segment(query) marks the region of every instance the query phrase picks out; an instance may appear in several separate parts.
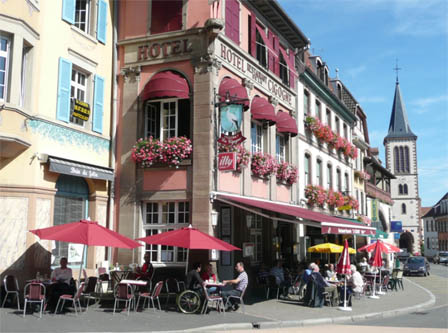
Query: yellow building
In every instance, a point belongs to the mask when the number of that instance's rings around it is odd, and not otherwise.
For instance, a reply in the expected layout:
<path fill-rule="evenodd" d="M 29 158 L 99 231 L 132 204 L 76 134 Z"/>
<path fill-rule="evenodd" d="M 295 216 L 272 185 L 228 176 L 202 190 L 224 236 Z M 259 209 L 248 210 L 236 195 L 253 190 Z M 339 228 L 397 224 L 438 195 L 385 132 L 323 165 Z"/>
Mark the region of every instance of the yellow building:
<path fill-rule="evenodd" d="M 89 217 L 103 225 L 109 225 L 109 191 L 114 178 L 112 154 L 113 117 L 112 113 L 113 43 L 113 0 L 73 0 L 49 1 L 0 1 L 0 230 L 0 275 L 13 274 L 19 277 L 22 281 L 34 276 L 38 270 L 42 274 L 49 274 L 49 268 L 59 264 L 60 257 L 67 256 L 74 273 L 83 259 L 88 269 L 93 270 L 105 260 L 104 248 L 98 249 L 91 248 L 83 258 L 78 245 L 40 240 L 27 230 L 67 223 Z"/>

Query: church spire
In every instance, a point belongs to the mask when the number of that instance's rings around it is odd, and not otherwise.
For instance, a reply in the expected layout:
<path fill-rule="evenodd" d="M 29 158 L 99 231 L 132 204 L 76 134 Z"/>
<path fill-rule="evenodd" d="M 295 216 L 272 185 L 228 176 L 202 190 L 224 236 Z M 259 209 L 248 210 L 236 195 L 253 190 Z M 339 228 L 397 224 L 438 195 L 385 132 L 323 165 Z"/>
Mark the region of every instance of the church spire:
<path fill-rule="evenodd" d="M 406 111 L 405 106 L 402 100 L 399 82 L 397 77 L 395 92 L 392 111 L 390 121 L 389 127 L 388 134 L 384 139 L 393 138 L 403 138 L 407 137 L 411 138 L 417 138 L 415 134 L 411 130 L 408 119 Z"/>

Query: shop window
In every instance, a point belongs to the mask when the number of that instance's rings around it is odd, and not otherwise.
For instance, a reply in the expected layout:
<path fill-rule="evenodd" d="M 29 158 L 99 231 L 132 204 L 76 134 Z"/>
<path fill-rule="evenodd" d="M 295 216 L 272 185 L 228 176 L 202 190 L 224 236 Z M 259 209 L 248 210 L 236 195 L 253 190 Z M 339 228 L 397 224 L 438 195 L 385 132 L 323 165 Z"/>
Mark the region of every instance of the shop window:
<path fill-rule="evenodd" d="M 310 114 L 310 95 L 308 91 L 304 90 L 304 115 L 307 116 Z"/>
<path fill-rule="evenodd" d="M 164 99 L 166 100 L 152 101 L 147 101 L 145 109 L 145 137 L 153 137 L 162 140 L 173 137 L 185 136 L 190 137 L 190 101 L 187 99 Z"/>
<path fill-rule="evenodd" d="M 263 248 L 262 225 L 262 216 L 255 214 L 253 214 L 252 223 L 250 230 L 250 242 L 254 244 L 254 254 L 253 258 L 251 262 L 253 264 L 255 264 L 263 262 Z"/>
<path fill-rule="evenodd" d="M 90 29 L 90 14 L 91 1 L 89 0 L 76 0 L 75 11 L 75 20 L 74 25 L 81 30 L 86 33 L 89 33 Z"/>
<path fill-rule="evenodd" d="M 305 154 L 304 159 L 304 178 L 305 186 L 309 185 L 312 183 L 311 180 L 311 157 L 309 154 Z"/>
<path fill-rule="evenodd" d="M 287 161 L 286 148 L 286 143 L 287 141 L 285 136 L 280 134 L 277 134 L 276 137 L 276 158 L 278 162 L 283 162 Z"/>
<path fill-rule="evenodd" d="M 185 227 L 190 223 L 190 206 L 189 202 L 148 202 L 143 205 L 144 216 L 143 223 L 143 231 L 146 236 L 154 235 L 160 233 Z M 171 246 L 146 244 L 145 252 L 150 253 L 152 263 L 177 263 L 186 261 L 186 249 Z"/>
<path fill-rule="evenodd" d="M 182 29 L 182 23 L 183 0 L 172 0 L 168 1 L 164 0 L 152 0 L 151 13 L 151 34 L 156 34 L 180 30 Z"/>
<path fill-rule="evenodd" d="M 251 151 L 252 153 L 256 153 L 258 152 L 263 153 L 265 148 L 266 132 L 265 134 L 266 131 L 260 123 L 253 121 L 251 123 Z"/>
<path fill-rule="evenodd" d="M 327 189 L 332 189 L 333 187 L 333 181 L 332 172 L 332 168 L 331 164 L 328 164 L 327 167 Z"/>
<path fill-rule="evenodd" d="M 8 85 L 9 64 L 10 60 L 10 40 L 4 36 L 0 36 L 0 101 L 6 101 Z"/>
<path fill-rule="evenodd" d="M 256 34 L 256 58 L 261 66 L 265 68 L 267 68 L 268 63 L 267 62 L 267 49 L 262 37 L 258 31 L 257 29 Z"/>
<path fill-rule="evenodd" d="M 316 183 L 321 186 L 323 185 L 322 172 L 322 161 L 318 159 L 316 162 Z"/>
<path fill-rule="evenodd" d="M 239 44 L 239 15 L 240 11 L 239 4 L 238 0 L 226 0 L 225 5 L 226 3 L 225 16 L 225 28 L 226 36 L 236 43 Z"/>
<path fill-rule="evenodd" d="M 289 70 L 286 62 L 281 52 L 279 55 L 279 61 L 280 71 L 279 76 L 283 83 L 284 84 L 288 86 L 289 86 Z"/>
<path fill-rule="evenodd" d="M 87 90 L 88 88 L 88 77 L 89 77 L 88 73 L 81 71 L 77 69 L 72 69 L 71 80 L 71 86 L 70 95 L 72 103 L 76 99 L 83 102 L 88 102 Z M 73 116 L 73 104 L 71 108 L 70 122 L 83 126 L 84 124 L 84 120 L 78 118 Z"/>

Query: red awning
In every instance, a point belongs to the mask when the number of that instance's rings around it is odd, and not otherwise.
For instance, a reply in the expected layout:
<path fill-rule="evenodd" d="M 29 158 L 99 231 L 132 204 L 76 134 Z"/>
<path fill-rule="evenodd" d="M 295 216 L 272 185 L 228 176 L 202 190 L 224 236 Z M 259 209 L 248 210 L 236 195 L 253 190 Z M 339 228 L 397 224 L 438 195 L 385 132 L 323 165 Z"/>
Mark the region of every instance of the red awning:
<path fill-rule="evenodd" d="M 276 120 L 275 109 L 274 111 L 274 106 L 270 103 L 264 98 L 257 96 L 253 98 L 251 105 L 251 112 L 253 119 L 260 120 L 269 121 L 270 123 L 271 124 L 275 124 Z"/>
<path fill-rule="evenodd" d="M 278 111 L 276 117 L 276 121 L 277 131 L 280 133 L 288 133 L 293 137 L 297 135 L 298 134 L 298 130 L 296 122 L 297 121 L 286 112 L 284 112 Z"/>
<path fill-rule="evenodd" d="M 171 71 L 165 71 L 157 73 L 151 79 L 145 86 L 141 94 L 141 99 L 144 100 L 157 98 L 172 97 L 183 99 L 189 98 L 189 87 L 187 82 L 185 78 L 178 74 Z"/>
<path fill-rule="evenodd" d="M 241 85 L 237 80 L 227 77 L 222 80 L 219 89 L 220 101 L 223 102 L 226 100 L 227 93 L 231 99 L 248 99 L 244 102 L 234 103 L 237 104 L 242 104 L 244 110 L 249 110 L 249 101 L 247 93 L 246 88 Z"/>
<path fill-rule="evenodd" d="M 282 214 L 291 216 L 295 218 L 300 218 L 316 222 L 322 227 L 322 233 L 343 234 L 362 234 L 364 235 L 375 234 L 375 228 L 365 226 L 361 226 L 357 223 L 331 216 L 319 213 L 300 207 L 287 204 L 278 203 L 251 198 L 240 197 L 227 195 L 218 194 L 216 198 L 218 200 L 232 205 L 236 205 L 244 209 L 245 206 L 253 207 Z M 300 221 L 292 220 L 291 222 L 301 223 Z"/>

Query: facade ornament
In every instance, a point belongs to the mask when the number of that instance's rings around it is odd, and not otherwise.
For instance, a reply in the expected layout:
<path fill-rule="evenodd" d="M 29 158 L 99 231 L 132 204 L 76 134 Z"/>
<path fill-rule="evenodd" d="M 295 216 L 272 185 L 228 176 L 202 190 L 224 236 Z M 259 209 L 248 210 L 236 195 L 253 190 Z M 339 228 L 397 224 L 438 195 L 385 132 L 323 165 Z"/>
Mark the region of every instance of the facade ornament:
<path fill-rule="evenodd" d="M 223 19 L 215 18 L 209 18 L 205 23 L 205 25 L 204 25 L 210 37 L 211 37 L 214 39 L 221 31 L 224 27 L 224 21 Z"/>
<path fill-rule="evenodd" d="M 252 90 L 254 87 L 254 82 L 250 80 L 247 78 L 243 78 L 242 83 L 243 86 L 250 90 Z"/>
<path fill-rule="evenodd" d="M 269 96 L 269 101 L 273 106 L 277 106 L 279 102 L 277 98 L 272 95 Z"/>
<path fill-rule="evenodd" d="M 194 67 L 195 73 L 195 74 L 200 73 L 205 73 L 212 72 L 214 68 L 215 70 L 216 68 L 216 73 L 217 75 L 222 66 L 222 62 L 215 56 L 210 54 L 208 54 L 195 59 L 192 59 L 192 63 Z"/>
<path fill-rule="evenodd" d="M 131 67 L 126 67 L 121 69 L 120 74 L 123 78 L 125 83 L 129 81 L 127 80 L 130 79 L 137 81 L 140 81 L 141 66 L 135 66 Z"/>

